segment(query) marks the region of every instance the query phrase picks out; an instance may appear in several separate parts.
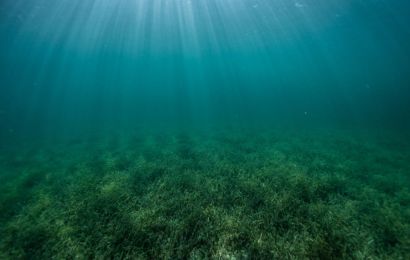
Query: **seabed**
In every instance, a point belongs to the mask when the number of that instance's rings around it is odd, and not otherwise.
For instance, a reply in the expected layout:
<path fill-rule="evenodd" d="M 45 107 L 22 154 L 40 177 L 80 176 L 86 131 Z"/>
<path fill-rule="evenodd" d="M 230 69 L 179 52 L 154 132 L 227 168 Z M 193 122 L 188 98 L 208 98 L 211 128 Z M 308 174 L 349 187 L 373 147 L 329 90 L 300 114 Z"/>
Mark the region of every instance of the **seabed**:
<path fill-rule="evenodd" d="M 363 130 L 351 131 L 330 129 L 300 132 L 296 131 L 267 130 L 255 131 L 225 129 L 216 131 L 193 131 L 145 132 L 106 135 L 60 141 L 50 140 L 32 140 L 3 146 L 0 152 L 0 259 L 207 259 L 303 259 L 307 258 L 322 259 L 408 259 L 410 246 L 410 143 L 395 133 L 376 133 Z"/>

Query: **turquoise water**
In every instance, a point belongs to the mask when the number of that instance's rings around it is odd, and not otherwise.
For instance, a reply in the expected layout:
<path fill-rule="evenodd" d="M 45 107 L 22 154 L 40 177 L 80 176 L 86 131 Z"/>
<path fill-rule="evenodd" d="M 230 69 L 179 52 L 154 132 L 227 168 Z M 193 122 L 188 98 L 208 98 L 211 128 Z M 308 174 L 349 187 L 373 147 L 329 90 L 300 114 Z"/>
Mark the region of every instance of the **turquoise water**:
<path fill-rule="evenodd" d="M 0 258 L 144 258 L 180 259 L 193 258 L 245 259 L 300 258 L 407 258 L 410 254 L 410 101 L 410 2 L 400 0 L 110 0 L 3 0 L 0 4 L 0 202 Z"/>

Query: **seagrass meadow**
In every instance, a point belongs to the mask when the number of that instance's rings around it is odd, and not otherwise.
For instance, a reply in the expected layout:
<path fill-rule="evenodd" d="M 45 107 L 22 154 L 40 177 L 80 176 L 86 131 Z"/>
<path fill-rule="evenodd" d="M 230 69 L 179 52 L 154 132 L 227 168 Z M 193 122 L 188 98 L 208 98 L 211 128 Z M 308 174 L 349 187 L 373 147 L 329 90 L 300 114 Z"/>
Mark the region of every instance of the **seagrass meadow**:
<path fill-rule="evenodd" d="M 401 0 L 27 0 L 1 0 L 0 5 L 0 259 L 367 259 L 410 259 L 410 28 L 410 2 Z"/>

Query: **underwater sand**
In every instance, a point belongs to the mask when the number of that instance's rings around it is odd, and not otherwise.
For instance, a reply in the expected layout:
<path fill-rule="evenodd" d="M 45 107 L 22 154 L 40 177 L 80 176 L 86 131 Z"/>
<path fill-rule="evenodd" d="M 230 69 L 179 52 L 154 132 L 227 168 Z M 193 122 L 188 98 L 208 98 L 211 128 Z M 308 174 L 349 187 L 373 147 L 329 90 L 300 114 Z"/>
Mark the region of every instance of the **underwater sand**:
<path fill-rule="evenodd" d="M 21 142 L 2 146 L 0 154 L 0 259 L 114 259 L 264 259 L 315 258 L 328 259 L 343 258 L 366 259 L 408 259 L 410 255 L 410 139 L 396 133 L 378 133 L 360 129 L 353 130 L 325 129 L 300 132 L 275 129 L 257 131 L 233 129 L 220 129 L 211 131 L 178 131 L 122 133 L 62 141 L 44 140 Z"/>

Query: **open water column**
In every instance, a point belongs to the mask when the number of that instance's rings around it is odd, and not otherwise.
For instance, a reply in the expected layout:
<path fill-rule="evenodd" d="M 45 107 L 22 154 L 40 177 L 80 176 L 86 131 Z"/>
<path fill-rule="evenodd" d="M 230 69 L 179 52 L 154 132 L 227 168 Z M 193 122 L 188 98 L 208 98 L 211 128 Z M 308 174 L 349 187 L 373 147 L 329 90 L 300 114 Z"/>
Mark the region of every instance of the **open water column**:
<path fill-rule="evenodd" d="M 410 1 L 399 0 L 1 0 L 0 6 L 0 259 L 365 259 L 409 259 L 410 253 Z"/>

